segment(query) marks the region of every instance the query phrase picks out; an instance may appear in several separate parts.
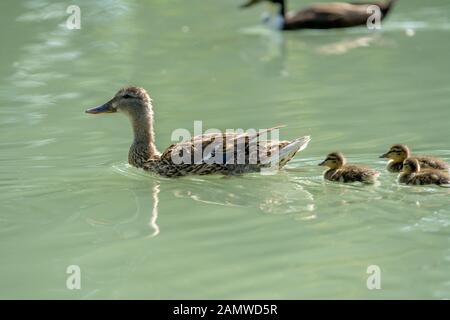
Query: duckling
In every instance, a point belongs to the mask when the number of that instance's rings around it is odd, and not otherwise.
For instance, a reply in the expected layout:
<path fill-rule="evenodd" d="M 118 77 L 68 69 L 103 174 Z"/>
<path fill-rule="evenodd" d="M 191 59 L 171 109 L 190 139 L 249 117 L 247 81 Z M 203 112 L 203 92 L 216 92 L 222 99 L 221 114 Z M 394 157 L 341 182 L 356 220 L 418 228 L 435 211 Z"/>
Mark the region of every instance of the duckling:
<path fill-rule="evenodd" d="M 403 167 L 403 162 L 408 158 L 413 158 L 417 160 L 423 169 L 427 169 L 448 170 L 449 166 L 447 163 L 440 159 L 433 157 L 427 156 L 411 157 L 411 152 L 407 145 L 400 144 L 395 144 L 389 149 L 390 150 L 379 157 L 384 158 L 390 159 L 387 166 L 387 170 L 391 172 L 400 172 Z"/>
<path fill-rule="evenodd" d="M 153 110 L 152 101 L 146 90 L 141 87 L 127 87 L 118 91 L 111 100 L 100 106 L 85 110 L 90 114 L 123 113 L 130 119 L 134 134 L 134 140 L 129 150 L 128 161 L 130 165 L 168 177 L 178 177 L 193 174 L 203 175 L 216 173 L 225 175 L 229 175 L 260 171 L 264 168 L 273 168 L 274 163 L 280 168 L 293 158 L 296 153 L 306 148 L 310 140 L 309 135 L 290 141 L 278 141 L 272 140 L 262 141 L 257 138 L 262 134 L 267 133 L 279 127 L 267 129 L 254 133 L 215 133 L 196 136 L 190 140 L 170 145 L 161 155 L 156 146 L 153 119 Z"/>
<path fill-rule="evenodd" d="M 325 166 L 329 168 L 324 174 L 324 178 L 331 181 L 344 182 L 344 183 L 353 182 L 361 182 L 369 184 L 374 184 L 381 173 L 365 167 L 353 165 L 346 165 L 346 159 L 341 152 L 333 152 L 328 154 L 325 160 L 320 163 L 319 166 Z"/>
<path fill-rule="evenodd" d="M 283 30 L 318 29 L 342 28 L 366 25 L 368 21 L 373 14 L 368 8 L 373 5 L 380 7 L 381 19 L 384 19 L 392 8 L 396 0 L 387 0 L 383 2 L 377 1 L 373 1 L 362 3 L 347 3 L 343 2 L 320 4 L 315 4 L 291 15 L 287 13 L 286 4 L 286 0 L 250 0 L 240 7 L 247 8 L 259 3 L 264 2 L 268 3 L 271 7 L 276 6 L 276 14 L 268 15 L 264 17 L 263 21 L 271 27 L 276 29 Z"/>
<path fill-rule="evenodd" d="M 432 184 L 439 185 L 446 185 L 450 184 L 450 175 L 442 171 L 431 169 L 421 171 L 420 163 L 417 159 L 413 158 L 409 158 L 404 161 L 402 170 L 398 178 L 399 183 L 411 185 L 428 185 Z"/>

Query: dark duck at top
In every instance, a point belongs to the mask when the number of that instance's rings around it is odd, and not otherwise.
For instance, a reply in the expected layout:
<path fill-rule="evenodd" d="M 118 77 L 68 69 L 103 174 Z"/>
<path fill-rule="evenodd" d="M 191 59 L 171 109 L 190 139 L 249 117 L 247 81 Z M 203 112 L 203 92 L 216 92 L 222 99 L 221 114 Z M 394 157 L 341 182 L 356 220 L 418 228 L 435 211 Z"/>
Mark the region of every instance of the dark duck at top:
<path fill-rule="evenodd" d="M 386 17 L 396 0 L 392 0 L 365 2 L 360 3 L 354 2 L 350 3 L 340 2 L 317 4 L 312 5 L 292 14 L 287 13 L 286 0 L 250 0 L 241 6 L 241 8 L 247 8 L 259 3 L 264 2 L 269 5 L 269 15 L 263 16 L 263 22 L 275 29 L 284 30 L 319 29 L 345 28 L 366 25 L 368 20 L 374 13 L 368 8 L 374 5 L 379 7 L 382 21 Z"/>

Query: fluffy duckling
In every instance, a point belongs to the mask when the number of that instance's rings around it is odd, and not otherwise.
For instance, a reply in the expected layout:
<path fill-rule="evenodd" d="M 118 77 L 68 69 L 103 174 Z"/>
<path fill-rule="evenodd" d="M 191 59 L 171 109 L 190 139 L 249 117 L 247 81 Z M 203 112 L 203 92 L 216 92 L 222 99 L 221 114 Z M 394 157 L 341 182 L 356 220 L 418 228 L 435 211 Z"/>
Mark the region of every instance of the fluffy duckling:
<path fill-rule="evenodd" d="M 244 133 L 232 132 L 205 134 L 196 136 L 189 140 L 173 144 L 162 153 L 157 150 L 155 140 L 152 100 L 145 89 L 140 87 L 127 87 L 118 91 L 114 97 L 103 105 L 86 110 L 90 114 L 101 114 L 122 113 L 130 119 L 134 134 L 134 140 L 129 150 L 128 161 L 132 166 L 157 173 L 166 177 L 178 177 L 193 174 L 201 175 L 216 174 L 230 175 L 251 172 L 258 172 L 275 164 L 280 168 L 293 158 L 296 153 L 306 148 L 310 140 L 309 136 L 300 137 L 292 141 L 260 140 L 259 136 L 277 128 L 261 130 L 255 133 Z"/>
<path fill-rule="evenodd" d="M 402 171 L 404 161 L 408 158 L 417 159 L 422 169 L 427 169 L 448 170 L 449 166 L 447 163 L 440 159 L 428 156 L 411 157 L 411 153 L 409 148 L 405 145 L 401 144 L 396 144 L 390 147 L 388 152 L 380 156 L 380 158 L 385 158 L 389 159 L 387 170 L 391 172 L 398 172 Z"/>
<path fill-rule="evenodd" d="M 324 174 L 324 178 L 328 180 L 347 183 L 352 182 L 361 182 L 369 184 L 375 183 L 380 174 L 373 170 L 365 167 L 353 165 L 346 165 L 346 159 L 342 153 L 338 152 L 333 152 L 328 154 L 325 160 L 320 163 L 319 166 L 325 166 L 329 168 Z"/>
<path fill-rule="evenodd" d="M 442 171 L 431 169 L 421 171 L 421 167 L 419 161 L 414 158 L 410 158 L 405 160 L 403 164 L 403 168 L 399 176 L 399 182 L 404 184 L 413 185 L 428 185 L 432 184 L 439 185 L 446 185 L 450 184 L 450 175 Z"/>

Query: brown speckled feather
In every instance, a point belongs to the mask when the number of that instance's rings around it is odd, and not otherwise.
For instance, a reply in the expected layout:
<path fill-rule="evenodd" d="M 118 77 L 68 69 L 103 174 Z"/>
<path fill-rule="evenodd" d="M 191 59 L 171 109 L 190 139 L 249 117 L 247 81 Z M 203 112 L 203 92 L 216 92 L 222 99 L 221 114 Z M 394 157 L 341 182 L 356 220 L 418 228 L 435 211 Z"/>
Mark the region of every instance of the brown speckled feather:
<path fill-rule="evenodd" d="M 417 157 L 410 157 L 411 159 L 415 159 L 419 161 L 420 167 L 424 169 L 448 170 L 449 170 L 450 166 L 444 161 L 438 158 L 431 157 L 427 156 L 419 156 Z M 401 162 L 396 162 L 390 161 L 387 167 L 388 171 L 393 172 L 400 172 L 403 168 L 403 163 Z"/>
<path fill-rule="evenodd" d="M 447 170 L 449 169 L 449 165 L 447 163 L 440 159 L 432 157 L 412 157 L 418 160 L 421 167 L 421 168 L 426 169 L 428 168 L 432 169 L 443 170 Z"/>
<path fill-rule="evenodd" d="M 325 178 L 331 181 L 343 182 L 345 183 L 352 182 L 374 183 L 376 179 L 379 175 L 379 173 L 371 169 L 359 166 L 351 165 L 346 165 L 338 169 L 329 169 L 325 174 Z"/>
<path fill-rule="evenodd" d="M 446 173 L 441 171 L 435 170 L 429 170 L 421 172 L 415 174 L 411 174 L 407 179 L 403 179 L 404 183 L 411 185 L 428 185 L 432 184 L 441 185 L 450 184 L 450 176 Z M 399 178 L 402 179 L 402 174 Z"/>
<path fill-rule="evenodd" d="M 319 29 L 340 28 L 357 26 L 366 24 L 369 17 L 373 14 L 367 12 L 368 5 L 378 5 L 381 10 L 381 18 L 384 19 L 389 11 L 394 1 L 388 2 L 356 3 L 339 3 L 317 4 L 306 8 L 291 16 L 286 17 L 284 28 L 285 30 L 308 29 Z"/>
<path fill-rule="evenodd" d="M 253 144 L 249 144 L 264 132 L 262 131 L 255 135 L 231 133 L 215 133 L 207 135 L 195 136 L 190 140 L 172 145 L 164 151 L 161 156 L 144 163 L 143 168 L 146 170 L 153 171 L 163 176 L 172 177 L 184 176 L 190 174 L 202 175 L 216 173 L 229 175 L 232 174 L 239 174 L 247 172 L 256 172 L 268 165 L 264 161 L 271 155 L 289 144 L 289 141 L 257 141 Z M 226 159 L 227 152 L 230 148 L 234 148 L 234 158 Z M 173 162 L 173 155 L 178 155 L 179 159 L 185 159 L 185 162 L 177 163 Z M 293 153 L 288 159 L 284 158 L 279 163 L 283 165 L 293 157 Z M 239 163 L 237 163 L 238 154 L 246 157 Z M 237 145 L 243 150 L 238 151 L 234 143 L 237 141 L 242 143 Z M 199 150 L 203 150 L 203 157 L 200 159 L 201 153 Z M 264 131 L 265 132 L 275 129 L 275 127 Z M 262 160 L 258 157 L 262 155 Z M 214 157 L 218 161 L 214 161 Z"/>

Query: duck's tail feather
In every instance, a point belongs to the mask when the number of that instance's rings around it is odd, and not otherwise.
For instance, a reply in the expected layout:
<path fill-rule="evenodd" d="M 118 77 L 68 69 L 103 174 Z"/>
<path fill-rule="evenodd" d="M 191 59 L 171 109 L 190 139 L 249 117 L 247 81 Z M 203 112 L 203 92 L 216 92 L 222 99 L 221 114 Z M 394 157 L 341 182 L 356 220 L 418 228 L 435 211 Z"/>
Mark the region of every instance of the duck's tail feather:
<path fill-rule="evenodd" d="M 227 144 L 228 147 L 222 152 L 225 154 L 224 159 L 224 163 L 229 163 L 230 159 L 234 158 L 234 151 L 237 146 L 245 147 L 248 143 L 255 142 L 262 135 L 283 127 L 286 125 L 279 125 L 274 127 L 266 129 L 260 130 L 251 134 L 246 133 L 246 132 L 236 136 Z M 217 145 L 217 147 L 212 151 L 217 152 L 223 146 Z M 242 145 L 242 139 L 248 140 Z M 208 158 L 211 156 L 209 154 Z"/>
<path fill-rule="evenodd" d="M 308 145 L 311 140 L 311 136 L 303 136 L 305 137 L 298 138 L 289 143 L 279 150 L 272 156 L 268 159 L 267 163 L 278 163 L 280 167 L 284 166 L 287 162 L 293 158 L 297 152 L 304 150 Z"/>
<path fill-rule="evenodd" d="M 380 175 L 380 172 L 374 171 L 369 173 L 365 175 L 364 175 L 362 179 L 364 183 L 371 184 L 375 184 Z"/>

